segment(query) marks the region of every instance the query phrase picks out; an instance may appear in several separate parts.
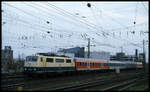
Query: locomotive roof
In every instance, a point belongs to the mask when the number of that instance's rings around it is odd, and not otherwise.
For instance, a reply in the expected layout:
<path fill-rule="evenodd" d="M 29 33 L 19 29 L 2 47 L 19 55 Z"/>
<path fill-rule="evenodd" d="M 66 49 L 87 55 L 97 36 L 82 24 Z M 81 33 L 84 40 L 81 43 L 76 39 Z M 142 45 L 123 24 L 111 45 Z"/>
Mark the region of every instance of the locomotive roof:
<path fill-rule="evenodd" d="M 75 57 L 74 59 L 86 60 L 95 61 L 100 61 L 107 62 L 109 60 L 103 59 L 98 59 L 86 58 L 77 58 Z"/>
<path fill-rule="evenodd" d="M 109 61 L 109 63 L 123 63 L 126 64 L 124 63 L 136 64 L 136 62 L 130 61 L 118 61 L 112 60 L 114 61 Z"/>
<path fill-rule="evenodd" d="M 37 56 L 46 57 L 50 57 L 53 58 L 51 57 L 57 58 L 55 57 L 60 58 L 66 58 L 73 59 L 71 57 L 67 57 L 59 56 L 51 56 L 39 55 L 30 55 L 32 56 L 28 56 L 26 57 L 30 57 L 34 56 L 32 57 Z"/>

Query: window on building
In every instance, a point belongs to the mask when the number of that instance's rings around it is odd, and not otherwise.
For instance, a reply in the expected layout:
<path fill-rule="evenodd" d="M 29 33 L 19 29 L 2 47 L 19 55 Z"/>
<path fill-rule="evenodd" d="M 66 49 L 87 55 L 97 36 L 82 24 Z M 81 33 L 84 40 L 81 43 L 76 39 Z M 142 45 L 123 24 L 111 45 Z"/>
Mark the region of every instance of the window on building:
<path fill-rule="evenodd" d="M 48 62 L 53 63 L 53 58 L 46 58 L 46 62 Z"/>
<path fill-rule="evenodd" d="M 71 59 L 66 59 L 66 63 L 71 63 Z"/>
<path fill-rule="evenodd" d="M 64 63 L 64 59 L 56 59 L 56 62 L 60 63 Z"/>

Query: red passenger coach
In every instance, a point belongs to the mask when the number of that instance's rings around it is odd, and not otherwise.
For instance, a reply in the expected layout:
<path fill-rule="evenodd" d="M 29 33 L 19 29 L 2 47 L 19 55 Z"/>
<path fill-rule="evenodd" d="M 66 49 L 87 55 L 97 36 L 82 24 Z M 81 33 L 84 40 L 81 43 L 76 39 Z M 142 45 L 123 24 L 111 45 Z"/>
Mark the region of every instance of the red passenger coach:
<path fill-rule="evenodd" d="M 78 58 L 76 58 L 75 61 L 75 66 L 76 70 L 95 70 L 108 69 L 108 62 L 106 60 L 94 59 Z"/>
<path fill-rule="evenodd" d="M 75 59 L 75 66 L 76 70 L 88 70 L 88 61 L 83 59 Z"/>
<path fill-rule="evenodd" d="M 108 69 L 108 63 L 103 61 L 90 61 L 90 68 L 91 70 L 104 69 Z"/>

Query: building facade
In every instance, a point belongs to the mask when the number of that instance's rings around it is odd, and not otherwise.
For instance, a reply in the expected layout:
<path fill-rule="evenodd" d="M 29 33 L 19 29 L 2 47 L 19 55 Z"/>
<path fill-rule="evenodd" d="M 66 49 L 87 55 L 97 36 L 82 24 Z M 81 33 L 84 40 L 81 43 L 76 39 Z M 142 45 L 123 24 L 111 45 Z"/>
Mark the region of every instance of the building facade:
<path fill-rule="evenodd" d="M 72 48 L 59 50 L 58 51 L 59 54 L 60 52 L 63 53 L 70 53 L 74 54 L 74 57 L 77 57 L 84 58 L 84 53 L 85 55 L 84 51 L 84 47 L 74 47 L 76 48 Z"/>
<path fill-rule="evenodd" d="M 103 59 L 108 60 L 110 59 L 110 53 L 108 52 L 100 51 L 102 52 L 92 51 L 94 52 L 90 52 L 90 57 L 89 58 L 99 59 Z M 85 56 L 83 57 L 88 58 L 88 52 L 85 52 Z"/>
<path fill-rule="evenodd" d="M 14 63 L 13 60 L 13 50 L 11 50 L 11 46 L 5 46 L 4 50 L 1 50 L 1 55 L 2 59 L 1 57 L 1 63 L 2 69 L 6 70 Z"/>

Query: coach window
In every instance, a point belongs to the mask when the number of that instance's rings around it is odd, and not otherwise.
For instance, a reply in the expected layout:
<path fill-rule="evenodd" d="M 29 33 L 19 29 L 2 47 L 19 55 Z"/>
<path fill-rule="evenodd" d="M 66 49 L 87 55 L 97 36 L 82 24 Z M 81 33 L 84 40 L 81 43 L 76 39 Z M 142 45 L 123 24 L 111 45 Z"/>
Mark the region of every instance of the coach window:
<path fill-rule="evenodd" d="M 56 59 L 56 62 L 60 63 L 64 63 L 64 59 Z"/>
<path fill-rule="evenodd" d="M 85 66 L 87 66 L 87 63 L 85 63 Z"/>
<path fill-rule="evenodd" d="M 87 66 L 87 63 L 85 63 L 85 66 Z"/>
<path fill-rule="evenodd" d="M 66 63 L 71 63 L 71 59 L 66 59 Z"/>
<path fill-rule="evenodd" d="M 80 62 L 76 63 L 79 65 L 77 66 L 80 66 Z"/>
<path fill-rule="evenodd" d="M 85 66 L 85 63 L 83 63 L 83 66 Z"/>
<path fill-rule="evenodd" d="M 81 62 L 79 62 L 79 66 L 81 66 Z"/>
<path fill-rule="evenodd" d="M 80 66 L 83 66 L 83 64 L 84 63 L 80 62 Z"/>
<path fill-rule="evenodd" d="M 84 62 L 83 61 L 81 65 L 84 66 Z"/>
<path fill-rule="evenodd" d="M 79 62 L 79 66 L 81 66 L 81 62 Z"/>
<path fill-rule="evenodd" d="M 80 62 L 78 62 L 78 66 L 80 66 Z"/>
<path fill-rule="evenodd" d="M 82 66 L 84 66 L 84 62 L 83 61 Z"/>
<path fill-rule="evenodd" d="M 47 58 L 46 61 L 47 62 L 53 63 L 53 58 Z"/>

